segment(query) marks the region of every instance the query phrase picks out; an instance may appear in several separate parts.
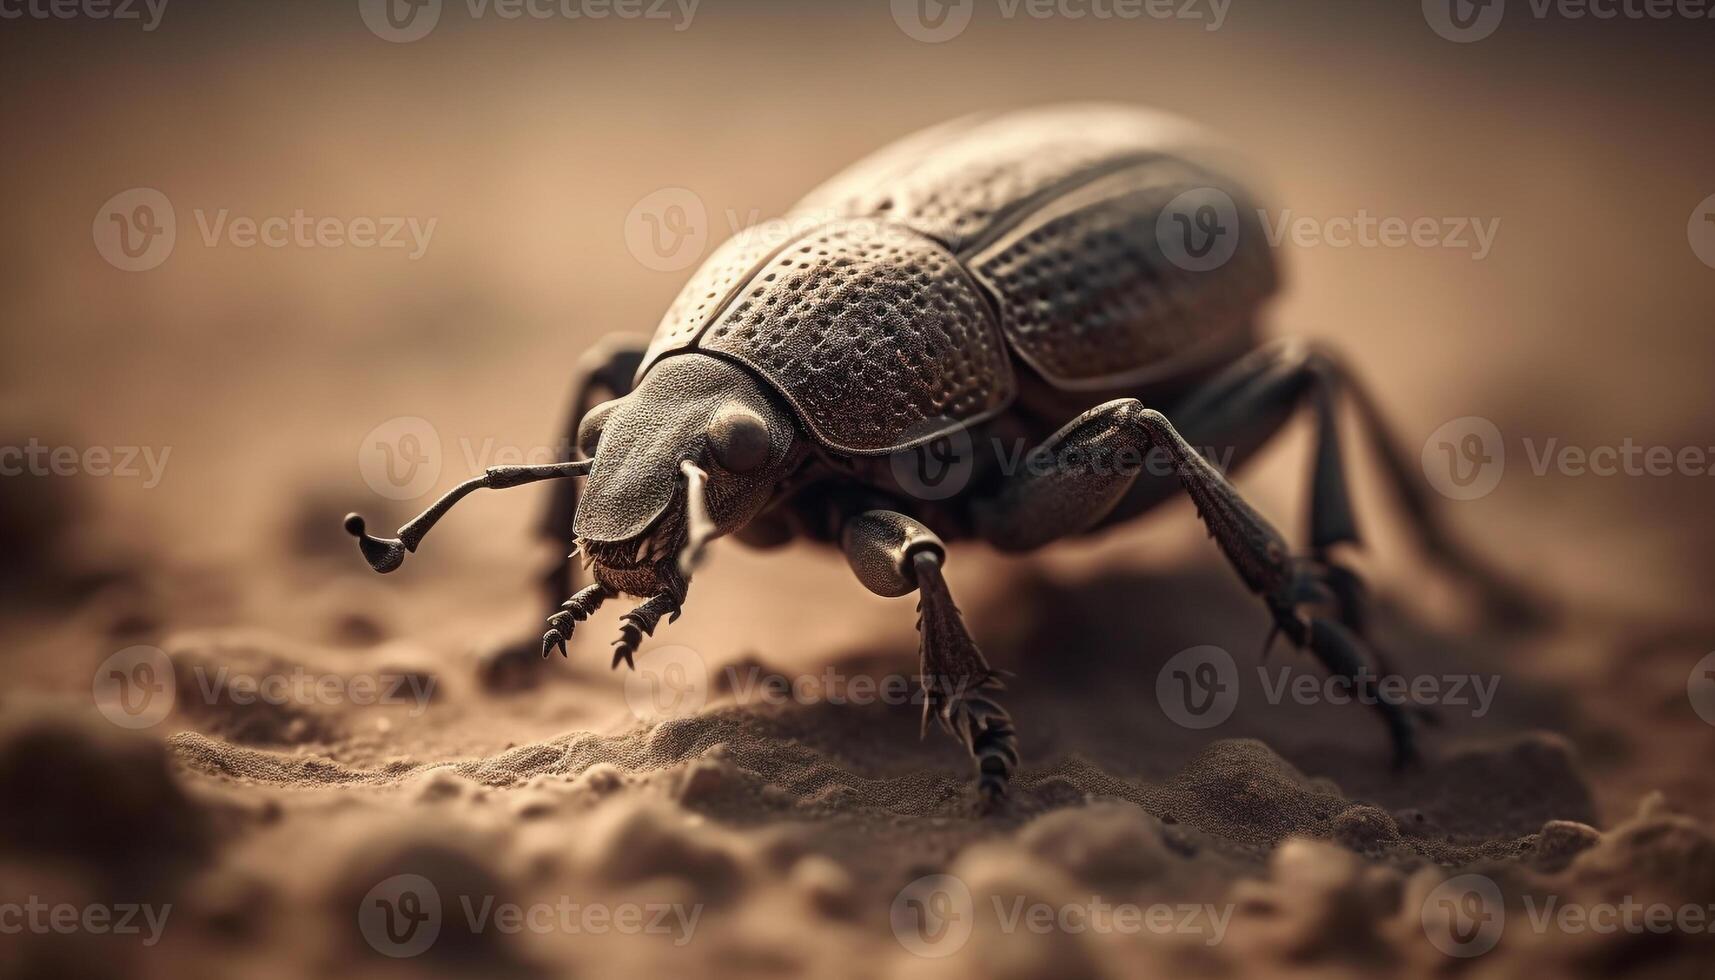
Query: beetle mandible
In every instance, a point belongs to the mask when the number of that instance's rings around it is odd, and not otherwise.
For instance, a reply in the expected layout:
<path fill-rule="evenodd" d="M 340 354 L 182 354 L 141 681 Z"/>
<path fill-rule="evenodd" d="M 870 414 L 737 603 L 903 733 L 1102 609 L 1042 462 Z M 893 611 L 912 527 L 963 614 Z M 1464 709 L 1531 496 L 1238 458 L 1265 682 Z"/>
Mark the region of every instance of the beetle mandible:
<path fill-rule="evenodd" d="M 1182 489 L 1242 582 L 1265 603 L 1275 631 L 1353 683 L 1374 684 L 1360 581 L 1333 549 L 1358 542 L 1335 418 L 1342 397 L 1354 406 L 1419 538 L 1432 557 L 1499 590 L 1504 584 L 1450 539 L 1372 401 L 1332 353 L 1304 342 L 1264 342 L 1256 321 L 1279 276 L 1251 195 L 1223 164 L 1224 152 L 1197 127 L 1163 114 L 1121 106 L 1077 105 L 961 118 L 899 141 L 856 164 L 800 201 L 786 226 L 766 223 L 729 239 L 691 278 L 648 344 L 612 339 L 581 361 L 566 429 L 584 458 L 547 465 L 495 467 L 451 491 L 388 540 L 369 536 L 355 513 L 346 522 L 375 570 L 392 571 L 456 501 L 473 491 L 559 478 L 540 532 L 583 560 L 594 581 L 573 593 L 573 564 L 558 561 L 542 653 L 565 652 L 576 625 L 621 593 L 644 600 L 624 616 L 612 663 L 629 665 L 642 639 L 680 612 L 702 547 L 721 534 L 761 548 L 803 536 L 841 548 L 860 583 L 883 597 L 918 593 L 923 709 L 971 753 L 982 799 L 1003 797 L 1019 756 L 1013 722 L 995 698 L 1001 685 L 962 621 L 943 576 L 947 540 L 978 539 L 1004 551 L 1024 551 L 1126 521 Z M 1300 556 L 1193 446 L 1224 447 L 1238 466 L 1304 407 L 1315 419 L 1307 554 Z M 1414 757 L 1413 719 L 1403 706 L 1374 697 L 1398 762 Z M 1035 444 L 1026 467 L 984 447 Z"/>

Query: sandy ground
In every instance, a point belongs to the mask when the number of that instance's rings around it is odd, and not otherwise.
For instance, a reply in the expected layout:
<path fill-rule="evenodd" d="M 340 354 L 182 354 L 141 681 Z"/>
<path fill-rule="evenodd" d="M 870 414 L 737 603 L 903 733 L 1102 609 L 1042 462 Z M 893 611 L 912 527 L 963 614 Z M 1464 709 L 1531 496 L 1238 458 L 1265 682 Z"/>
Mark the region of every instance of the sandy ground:
<path fill-rule="evenodd" d="M 1511 24 L 1478 47 L 1430 36 L 1416 13 L 1236 11 L 1225 29 L 982 19 L 949 45 L 910 43 L 883 10 L 806 11 L 712 3 L 692 27 L 449 21 L 421 43 L 387 45 L 347 10 L 174 12 L 144 43 L 100 25 L 24 24 L 7 39 L 33 88 L 5 99 L 17 217 L 1 241 L 0 444 L 170 449 L 162 477 L 0 477 L 0 903 L 169 911 L 155 943 L 82 926 L 0 932 L 0 974 L 21 976 L 582 975 L 1116 976 L 1707 974 L 1710 935 L 1681 918 L 1666 930 L 1591 927 L 1609 910 L 1715 906 L 1715 734 L 1696 668 L 1715 646 L 1708 477 L 1534 476 L 1525 444 L 1708 446 L 1715 276 L 1686 246 L 1686 217 L 1714 188 L 1715 144 L 1692 99 L 1703 79 L 1686 26 Z M 1357 466 L 1378 637 L 1403 675 L 1493 685 L 1487 702 L 1441 704 L 1421 768 L 1392 773 L 1379 727 L 1363 708 L 1268 697 L 1279 676 L 1321 677 L 1284 647 L 1261 658 L 1267 618 L 1219 562 L 1182 501 L 1116 532 L 1021 559 L 957 548 L 948 575 L 979 643 L 1005 669 L 1024 754 L 1013 800 L 995 814 L 976 813 L 961 752 L 885 691 L 915 671 L 912 602 L 868 596 L 836 555 L 798 546 L 765 555 L 718 543 L 682 620 L 662 629 L 629 679 L 606 669 L 614 608 L 579 629 L 569 661 L 495 658 L 546 613 L 533 587 L 535 491 L 467 503 L 403 571 L 382 580 L 362 566 L 338 519 L 354 507 L 390 525 L 428 499 L 379 500 L 360 469 L 366 437 L 401 416 L 427 418 L 440 443 L 438 492 L 493 456 L 551 442 L 570 362 L 608 329 L 649 330 L 687 272 L 651 270 L 626 242 L 631 207 L 662 188 L 688 188 L 706 207 L 708 240 L 781 207 L 850 158 L 921 125 L 970 109 L 1095 95 L 1167 106 L 1237 136 L 1298 214 L 1499 217 L 1502 234 L 1482 261 L 1455 249 L 1295 248 L 1274 331 L 1318 336 L 1350 352 L 1414 450 L 1447 420 L 1475 414 L 1496 422 L 1512 455 L 1493 494 L 1446 505 L 1459 534 L 1554 607 L 1548 623 L 1525 630 L 1490 625 L 1417 553 L 1364 465 Z M 201 242 L 193 211 L 412 215 L 439 220 L 423 258 L 346 249 L 247 249 Z M 180 244 L 158 270 L 123 274 L 91 248 L 90 217 L 118 190 L 158 187 L 178 210 Z M 1201 730 L 1174 723 L 1159 687 L 1180 652 L 1210 645 L 1230 653 L 1239 690 L 1230 718 Z M 1308 439 L 1296 428 L 1238 481 L 1261 508 L 1296 533 Z M 773 675 L 829 690 L 771 699 L 759 679 Z M 321 685 L 250 698 L 246 678 Z"/>

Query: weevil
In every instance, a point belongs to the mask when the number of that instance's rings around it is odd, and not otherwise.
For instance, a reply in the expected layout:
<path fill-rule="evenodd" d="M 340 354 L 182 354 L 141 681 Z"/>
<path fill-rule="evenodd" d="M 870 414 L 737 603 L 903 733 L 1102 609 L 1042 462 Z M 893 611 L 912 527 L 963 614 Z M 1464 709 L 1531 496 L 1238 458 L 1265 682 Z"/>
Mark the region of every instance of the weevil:
<path fill-rule="evenodd" d="M 784 219 L 732 237 L 693 275 L 649 342 L 613 338 L 579 363 L 566 430 L 578 460 L 490 469 L 441 498 L 390 540 L 368 536 L 357 514 L 346 521 L 376 571 L 392 571 L 457 500 L 475 490 L 558 479 L 540 533 L 580 559 L 594 581 L 573 592 L 575 564 L 559 561 L 549 584 L 555 611 L 540 648 L 565 654 L 575 626 L 621 594 L 643 600 L 624 615 L 612 665 L 626 664 L 663 618 L 677 618 L 705 542 L 726 534 L 757 548 L 805 537 L 841 549 L 860 583 L 880 596 L 918 595 L 924 727 L 932 717 L 971 754 L 982 799 L 1002 798 L 1019 759 L 1014 723 L 997 698 L 1003 686 L 961 618 L 943 574 L 949 540 L 974 539 L 1013 553 L 1114 526 L 1183 491 L 1244 586 L 1260 598 L 1280 635 L 1335 674 L 1367 686 L 1381 673 L 1366 634 L 1362 584 L 1335 549 L 1359 542 L 1335 415 L 1341 402 L 1352 404 L 1412 527 L 1430 555 L 1497 590 L 1505 584 L 1448 536 L 1372 399 L 1330 349 L 1302 342 L 1265 340 L 1258 321 L 1280 278 L 1252 193 L 1234 175 L 1225 152 L 1198 127 L 1164 114 L 1121 106 L 1079 105 L 964 117 L 907 138 L 859 162 L 811 193 Z M 1242 464 L 1302 409 L 1314 417 L 1307 554 L 1291 553 L 1285 539 L 1194 446 L 1223 447 L 1229 467 Z M 1373 697 L 1399 762 L 1415 756 L 1413 716 L 1392 700 Z"/>

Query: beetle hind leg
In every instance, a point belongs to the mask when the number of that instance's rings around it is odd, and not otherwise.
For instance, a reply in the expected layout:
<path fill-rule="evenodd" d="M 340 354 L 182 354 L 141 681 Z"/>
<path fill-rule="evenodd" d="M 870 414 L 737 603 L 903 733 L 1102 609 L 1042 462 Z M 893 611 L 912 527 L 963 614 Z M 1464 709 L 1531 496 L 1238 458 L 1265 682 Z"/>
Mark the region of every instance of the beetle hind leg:
<path fill-rule="evenodd" d="M 995 495 L 972 502 L 977 533 L 1002 550 L 1026 550 L 1099 524 L 1123 500 L 1143 469 L 1140 460 L 1153 451 L 1162 453 L 1210 534 L 1246 587 L 1263 599 L 1274 620 L 1276 632 L 1318 659 L 1331 672 L 1349 679 L 1365 693 L 1372 693 L 1377 677 L 1365 660 L 1362 643 L 1336 620 L 1324 618 L 1316 610 L 1335 601 L 1325 566 L 1316 560 L 1290 557 L 1285 540 L 1228 482 L 1222 473 L 1191 446 L 1167 418 L 1134 399 L 1120 399 L 1092 408 L 1061 429 L 1031 455 L 1053 461 L 1010 477 Z M 1396 763 L 1416 757 L 1411 718 L 1400 705 L 1372 697 L 1390 735 Z"/>
<path fill-rule="evenodd" d="M 1341 623 L 1360 633 L 1365 625 L 1363 589 L 1356 576 L 1335 557 L 1337 547 L 1362 543 L 1348 484 L 1338 416 L 1340 401 L 1349 402 L 1362 425 L 1365 442 L 1423 550 L 1435 563 L 1476 588 L 1491 615 L 1502 621 L 1528 622 L 1541 616 L 1540 601 L 1468 549 L 1447 529 L 1435 504 L 1378 405 L 1348 365 L 1324 345 L 1288 340 L 1263 346 L 1230 367 L 1175 408 L 1175 420 L 1197 444 L 1214 443 L 1265 428 L 1276 428 L 1301 407 L 1310 407 L 1316 432 L 1310 489 L 1309 532 L 1313 557 L 1327 568 L 1327 583 L 1336 595 Z"/>

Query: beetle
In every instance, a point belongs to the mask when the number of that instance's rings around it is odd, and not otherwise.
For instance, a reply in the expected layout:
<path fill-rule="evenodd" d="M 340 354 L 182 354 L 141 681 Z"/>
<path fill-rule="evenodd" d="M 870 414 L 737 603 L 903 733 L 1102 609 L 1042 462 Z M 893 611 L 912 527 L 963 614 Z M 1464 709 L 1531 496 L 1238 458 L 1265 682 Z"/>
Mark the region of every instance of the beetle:
<path fill-rule="evenodd" d="M 1350 402 L 1427 553 L 1498 591 L 1504 584 L 1449 537 L 1369 395 L 1331 350 L 1302 342 L 1264 340 L 1258 320 L 1280 277 L 1251 193 L 1235 176 L 1220 145 L 1190 123 L 1151 110 L 1111 105 L 1075 105 L 964 117 L 907 138 L 864 159 L 811 193 L 780 222 L 750 228 L 721 245 L 689 280 L 649 343 L 609 340 L 581 361 L 566 429 L 581 458 L 543 465 L 496 467 L 454 489 L 390 539 L 371 537 L 355 513 L 346 522 L 373 569 L 393 570 L 455 502 L 473 491 L 559 478 L 540 532 L 583 560 L 594 581 L 573 593 L 573 564 L 561 561 L 549 584 L 556 611 L 540 647 L 564 655 L 576 625 L 622 593 L 644 600 L 624 615 L 612 665 L 626 664 L 663 617 L 677 618 L 704 543 L 723 534 L 762 548 L 805 537 L 842 549 L 860 583 L 883 597 L 918 593 L 923 725 L 933 716 L 973 757 L 981 799 L 1002 798 L 1018 761 L 1017 732 L 996 694 L 1003 686 L 964 624 L 943 575 L 949 540 L 974 539 L 1013 553 L 1117 525 L 1183 490 L 1242 583 L 1265 604 L 1274 629 L 1334 674 L 1370 687 L 1382 669 L 1365 635 L 1362 583 L 1335 550 L 1359 542 L 1335 419 L 1339 402 Z M 1240 465 L 1302 408 L 1315 418 L 1307 554 L 1292 555 L 1284 538 L 1194 446 L 1227 448 L 1229 466 Z M 1412 715 L 1393 701 L 1373 697 L 1399 763 L 1416 756 Z M 1035 445 L 1023 458 L 990 447 Z"/>

